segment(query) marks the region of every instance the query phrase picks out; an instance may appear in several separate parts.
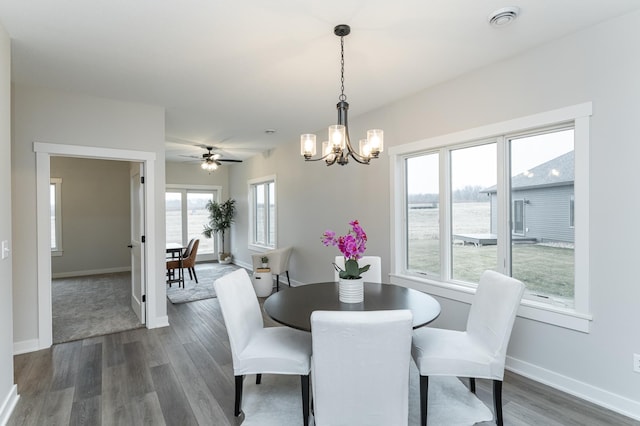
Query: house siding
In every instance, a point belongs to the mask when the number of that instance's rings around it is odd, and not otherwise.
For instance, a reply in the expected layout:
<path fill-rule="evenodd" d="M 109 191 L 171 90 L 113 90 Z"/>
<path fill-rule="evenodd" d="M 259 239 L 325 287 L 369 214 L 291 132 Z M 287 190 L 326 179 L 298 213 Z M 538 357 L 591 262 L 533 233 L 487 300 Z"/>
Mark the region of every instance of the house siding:
<path fill-rule="evenodd" d="M 524 237 L 535 237 L 539 242 L 559 242 L 574 243 L 574 228 L 570 226 L 570 200 L 575 191 L 572 184 L 562 186 L 526 189 L 513 191 L 512 200 L 524 199 Z M 496 193 L 491 193 L 491 232 L 496 234 L 497 222 Z"/>

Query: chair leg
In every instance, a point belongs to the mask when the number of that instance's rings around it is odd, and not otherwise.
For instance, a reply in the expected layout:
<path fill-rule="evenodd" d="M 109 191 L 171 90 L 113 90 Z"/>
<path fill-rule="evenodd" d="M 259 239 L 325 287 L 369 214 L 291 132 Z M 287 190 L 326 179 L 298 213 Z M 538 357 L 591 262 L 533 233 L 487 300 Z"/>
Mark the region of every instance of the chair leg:
<path fill-rule="evenodd" d="M 427 412 L 428 390 L 428 380 L 429 380 L 428 376 L 424 376 L 420 375 L 420 400 L 421 422 L 421 426 L 427 426 Z"/>
<path fill-rule="evenodd" d="M 279 275 L 276 275 L 276 290 L 278 293 L 279 289 Z"/>
<path fill-rule="evenodd" d="M 194 280 L 193 279 L 191 268 L 187 268 L 188 270 L 189 275 L 190 279 L 190 280 Z"/>
<path fill-rule="evenodd" d="M 235 376 L 235 399 L 234 416 L 239 416 L 241 411 L 241 405 L 243 386 L 243 380 L 244 376 L 240 375 L 241 376 Z"/>
<path fill-rule="evenodd" d="M 308 426 L 309 420 L 309 375 L 301 375 L 302 400 L 303 416 L 303 425 Z"/>
<path fill-rule="evenodd" d="M 290 288 L 291 286 L 290 279 L 288 270 L 286 271 L 285 272 L 287 277 L 287 281 Z"/>
<path fill-rule="evenodd" d="M 474 376 L 469 378 L 470 384 L 470 391 L 475 394 L 476 392 L 476 384 Z"/>
<path fill-rule="evenodd" d="M 498 380 L 493 380 L 493 389 L 494 409 L 496 420 L 496 426 L 503 426 L 502 400 L 502 381 Z"/>
<path fill-rule="evenodd" d="M 260 374 L 256 374 L 256 383 L 257 385 L 261 384 L 261 379 L 262 375 Z"/>
<path fill-rule="evenodd" d="M 197 285 L 198 282 L 197 276 L 196 274 L 194 266 L 193 268 L 192 266 L 191 271 L 193 272 L 193 276 L 195 279 Z"/>

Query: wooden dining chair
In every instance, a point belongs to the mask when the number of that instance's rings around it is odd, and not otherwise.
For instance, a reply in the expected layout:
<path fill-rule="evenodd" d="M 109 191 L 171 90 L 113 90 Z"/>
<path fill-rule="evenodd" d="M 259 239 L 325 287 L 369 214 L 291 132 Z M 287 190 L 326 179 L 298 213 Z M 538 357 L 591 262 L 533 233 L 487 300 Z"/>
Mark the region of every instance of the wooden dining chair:
<path fill-rule="evenodd" d="M 175 270 L 182 268 L 182 273 L 184 277 L 184 269 L 187 268 L 191 280 L 195 279 L 196 283 L 198 283 L 198 281 L 195 269 L 196 258 L 199 245 L 199 239 L 192 239 L 189 243 L 181 259 L 171 259 L 166 262 L 166 266 L 169 276 L 173 276 L 175 274 Z"/>

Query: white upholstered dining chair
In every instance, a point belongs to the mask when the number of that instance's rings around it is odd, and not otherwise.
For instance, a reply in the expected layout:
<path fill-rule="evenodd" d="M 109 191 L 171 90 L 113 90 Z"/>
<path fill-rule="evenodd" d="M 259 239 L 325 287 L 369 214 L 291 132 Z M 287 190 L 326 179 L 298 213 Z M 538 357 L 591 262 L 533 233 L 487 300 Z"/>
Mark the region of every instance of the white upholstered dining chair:
<path fill-rule="evenodd" d="M 460 331 L 423 327 L 413 332 L 412 355 L 420 374 L 420 391 L 421 425 L 427 425 L 428 376 L 453 376 L 470 378 L 470 390 L 475 393 L 475 378 L 493 379 L 494 415 L 498 426 L 503 425 L 502 410 L 502 385 L 507 347 L 517 312 L 525 287 L 522 282 L 494 271 L 486 270 L 481 277 L 470 310 L 465 331 Z"/>
<path fill-rule="evenodd" d="M 244 375 L 256 374 L 256 384 L 260 383 L 262 374 L 276 374 L 297 375 L 301 377 L 302 394 L 303 424 L 308 426 L 309 408 L 309 384 L 311 345 L 311 334 L 286 327 L 264 327 L 263 318 L 256 294 L 246 270 L 239 269 L 216 280 L 214 286 L 221 308 L 230 343 L 235 381 L 235 400 L 234 415 L 238 416 L 241 410 L 242 392 Z"/>
<path fill-rule="evenodd" d="M 387 311 L 315 311 L 311 314 L 312 346 L 313 350 L 311 376 L 315 425 L 406 425 L 408 421 L 408 404 L 410 356 L 412 325 L 412 314 L 408 309 Z"/>
<path fill-rule="evenodd" d="M 370 266 L 369 270 L 363 273 L 362 276 L 365 282 L 380 283 L 382 282 L 381 265 L 381 257 L 377 256 L 364 256 L 357 261 L 360 267 L 368 264 Z M 345 266 L 345 261 L 344 256 L 336 256 L 334 261 L 335 265 L 344 270 Z M 339 279 L 338 271 L 336 270 L 334 274 L 334 280 L 337 282 Z"/>

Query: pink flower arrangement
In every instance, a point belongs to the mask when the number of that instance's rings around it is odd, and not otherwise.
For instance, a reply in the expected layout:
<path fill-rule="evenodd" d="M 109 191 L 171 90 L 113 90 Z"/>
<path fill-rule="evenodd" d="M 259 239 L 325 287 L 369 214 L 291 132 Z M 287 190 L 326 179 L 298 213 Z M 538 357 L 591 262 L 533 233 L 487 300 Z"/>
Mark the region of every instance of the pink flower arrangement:
<path fill-rule="evenodd" d="M 339 272 L 340 279 L 359 279 L 361 274 L 369 269 L 370 265 L 366 265 L 360 269 L 357 261 L 362 257 L 366 249 L 367 235 L 356 219 L 348 223 L 352 228 L 346 235 L 337 237 L 334 231 L 328 230 L 323 233 L 321 240 L 325 246 L 336 246 L 345 258 L 345 269 L 343 270 L 334 264 L 334 266 Z"/>

